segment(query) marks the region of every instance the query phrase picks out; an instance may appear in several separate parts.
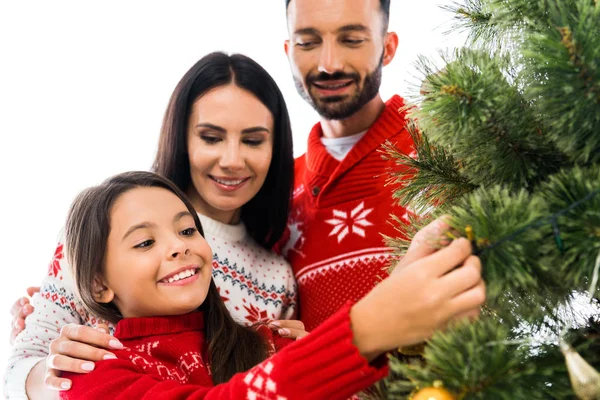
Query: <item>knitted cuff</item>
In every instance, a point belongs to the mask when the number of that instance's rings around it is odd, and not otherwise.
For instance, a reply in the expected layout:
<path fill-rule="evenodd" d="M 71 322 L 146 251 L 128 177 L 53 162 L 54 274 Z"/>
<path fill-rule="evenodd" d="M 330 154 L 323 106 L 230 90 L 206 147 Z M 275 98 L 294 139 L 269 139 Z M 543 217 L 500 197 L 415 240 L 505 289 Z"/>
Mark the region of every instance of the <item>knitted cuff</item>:
<path fill-rule="evenodd" d="M 28 400 L 28 397 L 26 393 L 26 380 L 33 367 L 40 361 L 44 360 L 44 357 L 35 357 L 30 357 L 24 358 L 9 366 L 5 373 L 5 377 L 4 394 L 6 399 L 15 400 Z"/>

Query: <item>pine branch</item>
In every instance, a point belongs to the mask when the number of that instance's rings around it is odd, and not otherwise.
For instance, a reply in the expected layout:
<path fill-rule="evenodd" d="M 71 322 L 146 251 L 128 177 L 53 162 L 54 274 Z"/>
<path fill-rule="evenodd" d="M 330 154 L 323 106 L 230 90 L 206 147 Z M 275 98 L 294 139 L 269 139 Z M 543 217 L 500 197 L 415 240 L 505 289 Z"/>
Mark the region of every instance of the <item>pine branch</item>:
<path fill-rule="evenodd" d="M 539 113 L 545 117 L 549 128 L 548 136 L 567 154 L 578 163 L 600 162 L 600 37 L 597 30 L 600 25 L 600 8 L 588 0 L 571 2 L 549 1 L 548 14 L 549 22 L 544 28 L 527 35 L 523 45 L 523 53 L 528 62 L 522 73 L 523 80 L 527 82 L 526 97 L 533 101 Z"/>
<path fill-rule="evenodd" d="M 554 266 L 561 275 L 564 285 L 575 290 L 588 291 L 596 261 L 600 254 L 600 164 L 587 168 L 577 168 L 570 170 L 565 170 L 551 177 L 548 183 L 542 186 L 541 194 L 545 199 L 551 214 L 559 214 L 556 219 L 556 226 L 560 234 L 560 241 L 564 250 L 560 252 L 554 244 L 554 237 L 546 237 L 542 243 L 546 243 L 542 251 L 548 255 L 550 265 Z M 591 195 L 588 201 L 582 202 L 576 207 L 572 208 L 572 204 Z M 600 297 L 600 287 L 595 287 L 595 295 Z"/>
<path fill-rule="evenodd" d="M 517 79 L 511 76 L 510 63 L 507 59 L 493 59 L 484 53 L 462 50 L 456 54 L 456 58 L 446 66 L 444 72 L 432 73 L 431 65 L 421 65 L 421 69 L 428 73 L 427 84 L 430 90 L 421 105 L 413 114 L 433 145 L 443 147 L 461 162 L 463 167 L 462 175 L 475 185 L 489 186 L 495 184 L 509 185 L 514 188 L 531 187 L 548 174 L 556 171 L 565 162 L 564 157 L 542 134 L 541 124 L 530 104 L 523 97 L 516 84 L 509 83 L 508 78 Z"/>
<path fill-rule="evenodd" d="M 568 380 L 552 381 L 552 387 L 548 386 L 548 378 L 565 372 L 564 362 L 556 345 L 533 349 L 526 340 L 521 343 L 522 337 L 515 336 L 505 324 L 488 316 L 473 323 L 460 323 L 443 332 L 436 332 L 426 347 L 424 355 L 426 367 L 407 365 L 393 360 L 390 366 L 393 370 L 408 377 L 414 389 L 429 386 L 436 380 L 441 380 L 446 388 L 462 399 L 483 399 L 487 400 L 500 399 L 512 400 L 529 399 L 563 399 L 572 396 Z"/>
<path fill-rule="evenodd" d="M 461 174 L 459 163 L 454 158 L 445 148 L 432 146 L 426 136 L 419 133 L 412 120 L 407 125 L 407 129 L 414 141 L 416 157 L 412 157 L 399 152 L 390 142 L 383 145 L 386 153 L 384 157 L 395 161 L 397 167 L 389 172 L 388 185 L 402 185 L 399 189 L 395 191 L 393 197 L 398 200 L 399 204 L 405 207 L 409 205 L 418 214 L 426 213 L 428 209 L 445 204 L 451 199 L 457 198 L 476 189 L 476 186 Z"/>
<path fill-rule="evenodd" d="M 480 254 L 484 267 L 483 275 L 487 285 L 488 305 L 508 321 L 514 318 L 513 314 L 518 306 L 518 315 L 525 320 L 536 323 L 557 303 L 566 301 L 565 297 L 571 289 L 561 284 L 552 267 L 544 262 L 540 246 L 544 239 L 552 235 L 552 226 L 542 225 L 508 241 L 503 240 L 515 232 L 534 224 L 549 214 L 543 198 L 531 195 L 523 190 L 514 194 L 505 188 L 495 187 L 490 189 L 479 189 L 459 202 L 448 212 L 452 217 L 450 223 L 453 228 L 463 236 L 471 238 L 477 248 L 481 250 Z M 551 295 L 558 293 L 557 298 Z M 494 245 L 501 241 L 501 245 Z"/>

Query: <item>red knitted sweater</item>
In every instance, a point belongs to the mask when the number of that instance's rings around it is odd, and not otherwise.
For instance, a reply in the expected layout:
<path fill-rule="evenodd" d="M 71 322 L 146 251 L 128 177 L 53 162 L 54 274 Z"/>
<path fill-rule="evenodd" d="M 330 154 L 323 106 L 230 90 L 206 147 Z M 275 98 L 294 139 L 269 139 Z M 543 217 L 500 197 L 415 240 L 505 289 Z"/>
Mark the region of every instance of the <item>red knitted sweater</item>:
<path fill-rule="evenodd" d="M 96 362 L 95 370 L 87 374 L 64 374 L 73 381 L 72 389 L 60 393 L 62 399 L 119 399 L 123 400 L 148 399 L 232 399 L 281 400 L 304 399 L 345 399 L 387 375 L 387 363 L 376 367 L 368 364 L 352 343 L 348 305 L 317 330 L 300 340 L 291 343 L 282 350 L 247 372 L 236 374 L 229 382 L 214 386 L 211 379 L 203 327 L 203 315 L 198 313 L 169 317 L 123 319 L 117 326 L 115 335 L 126 347 L 122 350 L 113 351 L 119 359 Z"/>
<path fill-rule="evenodd" d="M 382 235 L 399 236 L 389 222 L 391 213 L 401 218 L 406 218 L 406 210 L 393 203 L 392 188 L 386 185 L 387 169 L 393 165 L 382 158 L 382 145 L 388 140 L 404 153 L 409 154 L 413 152 L 413 142 L 405 127 L 405 115 L 398 110 L 405 105 L 400 96 L 394 96 L 388 101 L 382 114 L 341 162 L 332 157 L 321 142 L 322 130 L 320 123 L 316 124 L 309 135 L 307 153 L 295 161 L 295 186 L 291 216 L 288 225 L 288 236 L 280 243 L 279 251 L 291 262 L 298 284 L 300 317 L 309 332 L 333 314 L 347 301 L 356 301 L 368 293 L 379 280 L 386 276 L 385 270 L 388 265 L 390 249 L 386 247 Z"/>

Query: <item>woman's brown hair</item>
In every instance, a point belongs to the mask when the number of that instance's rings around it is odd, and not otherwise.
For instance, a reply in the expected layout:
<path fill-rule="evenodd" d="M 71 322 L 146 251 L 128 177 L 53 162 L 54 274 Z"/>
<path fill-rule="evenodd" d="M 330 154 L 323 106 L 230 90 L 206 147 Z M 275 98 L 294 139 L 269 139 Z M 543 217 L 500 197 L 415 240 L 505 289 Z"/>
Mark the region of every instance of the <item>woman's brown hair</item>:
<path fill-rule="evenodd" d="M 274 129 L 272 159 L 266 179 L 258 193 L 247 203 L 241 207 L 241 218 L 250 236 L 268 251 L 280 240 L 286 228 L 292 197 L 294 177 L 294 165 L 291 124 L 284 98 L 275 81 L 258 63 L 246 56 L 239 54 L 228 55 L 221 52 L 214 52 L 203 57 L 186 72 L 177 85 L 170 99 L 164 118 L 159 140 L 158 149 L 152 170 L 174 182 L 182 191 L 187 192 L 192 184 L 189 157 L 187 146 L 187 126 L 193 103 L 212 89 L 233 84 L 255 96 L 272 114 L 274 121 Z"/>
<path fill-rule="evenodd" d="M 96 302 L 93 295 L 93 280 L 103 273 L 108 238 L 110 231 L 110 211 L 117 199 L 129 190 L 140 187 L 158 187 L 172 192 L 183 202 L 193 217 L 197 229 L 203 235 L 202 226 L 194 208 L 181 190 L 169 180 L 151 172 L 134 171 L 113 176 L 97 186 L 89 188 L 80 193 L 72 204 L 68 214 L 65 232 L 65 244 L 68 261 L 72 266 L 76 287 L 84 305 L 90 313 L 116 324 L 123 317 L 113 303 L 106 304 Z M 246 371 L 266 358 L 267 353 L 266 344 L 258 333 L 235 322 L 224 304 L 212 279 L 207 296 L 199 310 L 204 312 L 205 320 L 205 334 L 211 359 L 212 378 L 215 384 L 226 382 L 236 373 Z"/>

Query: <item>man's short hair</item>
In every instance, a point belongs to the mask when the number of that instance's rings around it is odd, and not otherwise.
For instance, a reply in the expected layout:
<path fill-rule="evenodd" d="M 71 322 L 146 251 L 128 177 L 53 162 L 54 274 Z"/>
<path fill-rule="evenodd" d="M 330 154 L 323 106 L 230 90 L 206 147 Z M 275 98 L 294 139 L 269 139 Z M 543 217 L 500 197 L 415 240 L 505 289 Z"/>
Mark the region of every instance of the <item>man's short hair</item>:
<path fill-rule="evenodd" d="M 384 25 L 386 32 L 389 21 L 390 9 L 390 6 L 391 0 L 380 0 L 380 5 L 384 18 Z M 291 1 L 291 0 L 285 0 L 286 4 L 286 11 Z"/>

